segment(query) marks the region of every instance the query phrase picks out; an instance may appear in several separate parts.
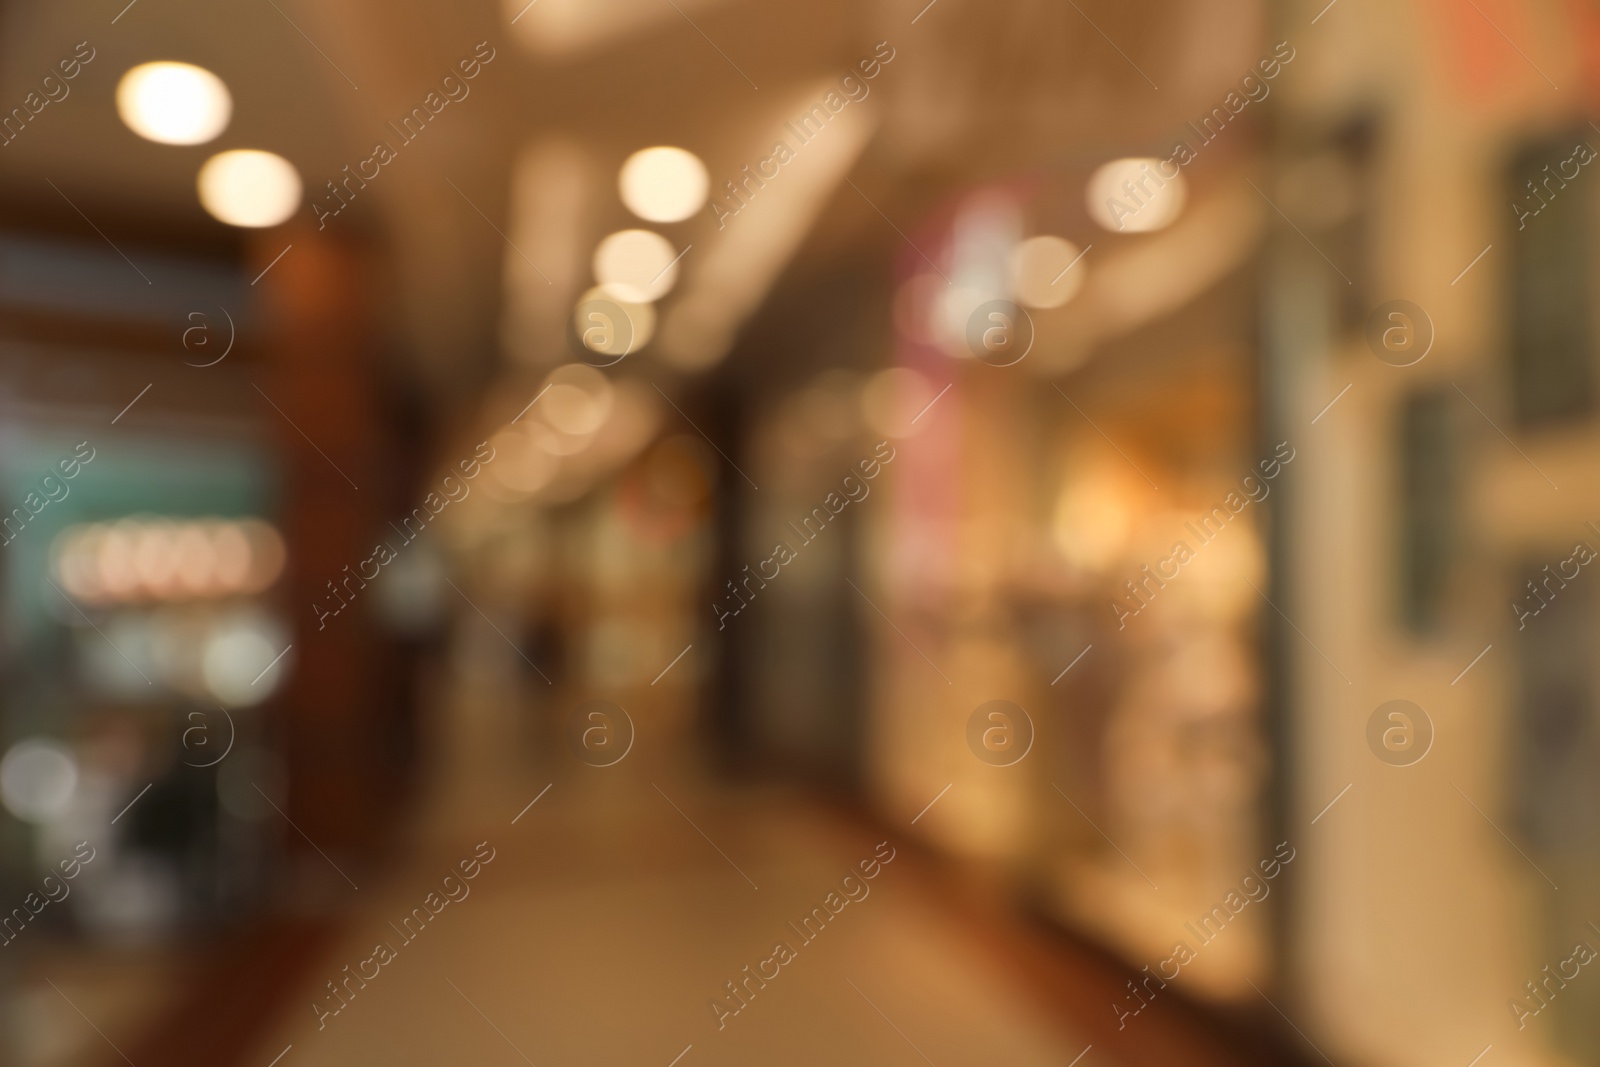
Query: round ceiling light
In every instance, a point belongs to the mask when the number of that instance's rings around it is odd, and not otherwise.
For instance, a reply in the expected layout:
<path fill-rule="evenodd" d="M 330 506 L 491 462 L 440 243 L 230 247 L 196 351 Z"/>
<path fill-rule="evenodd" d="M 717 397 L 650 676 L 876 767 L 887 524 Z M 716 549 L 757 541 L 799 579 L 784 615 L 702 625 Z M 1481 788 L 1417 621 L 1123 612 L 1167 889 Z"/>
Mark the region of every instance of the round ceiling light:
<path fill-rule="evenodd" d="M 688 218 L 703 207 L 707 199 L 709 180 L 706 168 L 696 155 L 679 147 L 658 146 L 636 151 L 624 164 L 619 173 L 619 191 L 624 204 L 639 217 L 654 222 L 675 222 Z"/>
<path fill-rule="evenodd" d="M 591 365 L 610 366 L 648 344 L 654 332 L 657 317 L 653 305 L 615 299 L 599 287 L 593 287 L 581 296 L 574 311 L 573 328 L 584 348 L 598 357 Z"/>
<path fill-rule="evenodd" d="M 1035 308 L 1053 308 L 1065 303 L 1078 292 L 1085 279 L 1086 264 L 1078 262 L 1083 254 L 1076 245 L 1060 237 L 1042 235 L 1026 239 L 1014 247 L 1009 258 L 1012 293 L 1021 304 Z"/>
<path fill-rule="evenodd" d="M 611 234 L 600 242 L 594 254 L 593 265 L 596 278 L 603 290 L 614 299 L 631 303 L 644 303 L 656 300 L 670 291 L 676 281 L 678 256 L 670 242 L 660 235 L 648 230 L 632 229 Z"/>
<path fill-rule="evenodd" d="M 161 144 L 192 145 L 211 141 L 225 129 L 231 117 L 232 106 L 231 95 L 221 79 L 201 67 L 179 62 L 159 61 L 135 66 L 123 75 L 116 92 L 116 104 L 120 117 L 129 128 L 142 137 Z"/>
<path fill-rule="evenodd" d="M 601 372 L 586 364 L 572 363 L 557 368 L 547 377 L 547 389 L 540 395 L 546 395 L 541 410 L 544 421 L 559 432 L 572 436 L 583 437 L 596 433 L 610 416 L 614 401 L 613 390 L 609 380 Z"/>
<path fill-rule="evenodd" d="M 212 216 L 229 225 L 257 228 L 274 226 L 288 219 L 298 209 L 303 187 L 298 172 L 288 160 L 271 152 L 241 149 L 224 152 L 214 156 L 203 165 L 198 176 L 200 202 Z"/>
<path fill-rule="evenodd" d="M 1186 198 L 1186 183 L 1181 173 L 1176 171 L 1168 178 L 1161 170 L 1171 162 L 1152 158 L 1125 158 L 1111 161 L 1098 168 L 1090 178 L 1086 191 L 1086 205 L 1092 218 L 1105 229 L 1125 233 L 1151 232 L 1169 226 L 1181 214 Z"/>

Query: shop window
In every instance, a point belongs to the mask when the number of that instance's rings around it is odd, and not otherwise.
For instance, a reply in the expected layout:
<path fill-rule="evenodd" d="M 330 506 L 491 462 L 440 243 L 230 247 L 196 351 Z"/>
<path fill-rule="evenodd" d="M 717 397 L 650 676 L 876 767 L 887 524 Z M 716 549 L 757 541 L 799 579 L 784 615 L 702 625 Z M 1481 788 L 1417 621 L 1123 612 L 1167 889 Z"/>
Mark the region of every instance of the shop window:
<path fill-rule="evenodd" d="M 1412 394 L 1402 403 L 1398 433 L 1399 489 L 1399 573 L 1400 611 L 1403 622 L 1415 633 L 1436 632 L 1442 620 L 1447 583 L 1453 557 L 1453 533 L 1460 519 L 1455 513 L 1455 476 L 1451 426 L 1452 393 L 1441 388 Z"/>
<path fill-rule="evenodd" d="M 1595 283 L 1591 250 L 1595 239 L 1593 187 L 1600 179 L 1579 161 L 1594 156 L 1583 135 L 1576 133 L 1541 143 L 1513 158 L 1508 178 L 1511 231 L 1511 325 L 1510 366 L 1515 414 L 1519 425 L 1530 426 L 1588 417 L 1595 409 L 1594 328 L 1592 307 Z"/>
<path fill-rule="evenodd" d="M 1343 181 L 1337 201 L 1345 207 L 1329 234 L 1329 253 L 1351 282 L 1337 288 L 1338 318 L 1341 331 L 1347 335 L 1361 332 L 1375 300 L 1368 265 L 1372 261 L 1373 243 L 1372 211 L 1375 161 L 1379 127 L 1376 116 L 1364 115 L 1340 127 L 1332 139 L 1330 147 L 1339 161 Z"/>
<path fill-rule="evenodd" d="M 1512 646 L 1517 662 L 1517 698 L 1507 749 L 1511 759 L 1512 824 L 1506 828 L 1529 863 L 1521 868 L 1539 909 L 1531 952 L 1542 964 L 1570 957 L 1575 939 L 1593 943 L 1590 905 L 1600 890 L 1600 732 L 1593 651 L 1600 638 L 1600 601 L 1587 568 L 1574 579 L 1563 579 L 1577 561 L 1563 565 L 1575 546 L 1553 542 L 1547 550 L 1517 561 L 1512 593 L 1524 627 L 1513 626 Z M 1575 1062 L 1600 1063 L 1600 986 L 1573 981 L 1552 1004 L 1554 1042 Z M 1594 538 L 1580 537 L 1589 546 L 1598 547 Z"/>
<path fill-rule="evenodd" d="M 1341 336 L 1360 334 L 1378 298 L 1372 293 L 1370 265 L 1373 259 L 1373 205 L 1375 197 L 1377 151 L 1381 126 L 1376 114 L 1364 114 L 1330 127 L 1315 128 L 1292 135 L 1290 150 L 1275 187 L 1279 198 L 1276 205 L 1312 244 L 1319 274 L 1325 269 L 1331 324 Z"/>

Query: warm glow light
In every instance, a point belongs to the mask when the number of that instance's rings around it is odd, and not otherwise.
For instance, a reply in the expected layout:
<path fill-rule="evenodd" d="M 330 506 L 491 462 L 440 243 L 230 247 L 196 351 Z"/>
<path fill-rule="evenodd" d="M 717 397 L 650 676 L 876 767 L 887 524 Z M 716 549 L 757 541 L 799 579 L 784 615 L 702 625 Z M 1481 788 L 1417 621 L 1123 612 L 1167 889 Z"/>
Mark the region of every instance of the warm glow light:
<path fill-rule="evenodd" d="M 52 570 L 70 595 L 89 600 L 98 600 L 102 594 L 98 567 L 98 544 L 103 532 L 98 526 L 70 529 L 59 536 L 52 548 Z"/>
<path fill-rule="evenodd" d="M 249 593 L 259 592 L 271 586 L 282 573 L 286 560 L 286 550 L 282 537 L 274 527 L 258 519 L 245 519 L 239 525 L 249 544 L 251 564 L 249 575 L 243 587 L 243 591 Z"/>
<path fill-rule="evenodd" d="M 113 525 L 93 524 L 71 527 L 61 533 L 52 545 L 51 568 L 68 594 L 93 603 L 198 599 L 258 593 L 271 586 L 281 574 L 287 557 L 282 538 L 274 528 L 258 519 L 186 521 L 145 517 L 120 520 Z"/>
<path fill-rule="evenodd" d="M 180 595 L 193 595 L 205 592 L 215 581 L 216 553 L 212 540 L 205 528 L 197 524 L 186 524 L 177 528 L 173 538 L 173 545 L 175 573 L 175 591 Z"/>
<path fill-rule="evenodd" d="M 218 523 L 213 526 L 210 540 L 215 554 L 215 572 L 219 588 L 227 589 L 242 588 L 249 579 L 251 564 L 250 544 L 244 533 L 237 525 L 229 523 Z"/>
<path fill-rule="evenodd" d="M 562 433 L 574 436 L 586 436 L 595 433 L 610 415 L 613 402 L 612 389 L 606 377 L 594 368 L 581 364 L 567 364 L 552 371 L 547 380 L 548 386 L 540 407 L 545 422 Z"/>
<path fill-rule="evenodd" d="M 709 184 L 707 170 L 697 156 L 681 148 L 658 146 L 636 152 L 624 163 L 619 175 L 619 191 L 624 204 L 638 216 L 652 222 L 676 222 L 687 218 L 699 210 L 706 202 Z"/>
<path fill-rule="evenodd" d="M 1109 567 L 1125 547 L 1133 529 L 1134 513 L 1123 480 L 1102 470 L 1093 470 L 1064 486 L 1056 502 L 1052 532 L 1056 547 L 1070 563 L 1085 570 L 1098 571 Z"/>
<path fill-rule="evenodd" d="M 231 117 L 232 103 L 228 89 L 217 76 L 200 67 L 185 63 L 161 61 L 142 64 L 126 72 L 117 87 L 116 102 L 119 115 L 128 127 L 143 138 L 163 144 L 192 145 L 211 141 L 225 129 Z"/>
<path fill-rule="evenodd" d="M 99 540 L 96 553 L 100 588 L 112 599 L 131 598 L 138 588 L 138 578 L 134 562 L 135 540 L 129 523 L 118 523 L 109 529 L 103 538 Z"/>
<path fill-rule="evenodd" d="M 212 216 L 229 225 L 257 228 L 274 226 L 288 219 L 298 209 L 303 187 L 298 172 L 288 160 L 271 152 L 241 149 L 221 153 L 208 160 L 199 171 L 198 186 L 201 203 Z"/>
<path fill-rule="evenodd" d="M 578 435 L 566 434 L 546 427 L 542 424 L 534 424 L 544 429 L 543 433 L 530 432 L 530 437 L 535 441 L 535 446 L 553 456 L 562 457 L 576 455 L 587 449 L 593 439 L 594 434 L 582 434 Z"/>
<path fill-rule="evenodd" d="M 650 302 L 658 299 L 672 289 L 677 277 L 677 253 L 670 242 L 652 231 L 634 229 L 613 233 L 601 241 L 594 254 L 593 266 L 596 278 L 604 291 L 614 299 L 636 303 Z"/>
<path fill-rule="evenodd" d="M 1078 292 L 1084 282 L 1087 266 L 1080 258 L 1081 252 L 1076 245 L 1059 237 L 1044 235 L 1030 238 L 1019 243 L 1013 250 L 1009 259 L 1013 295 L 1018 302 L 1028 307 L 1049 308 L 1060 306 Z"/>
<path fill-rule="evenodd" d="M 605 366 L 643 348 L 650 340 L 656 327 L 656 314 L 652 304 L 615 299 L 598 286 L 585 292 L 575 307 L 573 325 L 581 343 L 599 356 L 609 358 L 596 361 L 596 365 Z"/>
<path fill-rule="evenodd" d="M 554 385 L 546 392 L 544 417 L 551 426 L 561 432 L 578 436 L 590 434 L 597 430 L 603 417 L 600 407 L 582 390 L 572 385 Z"/>
<path fill-rule="evenodd" d="M 173 531 L 168 524 L 159 522 L 144 526 L 135 534 L 133 559 L 135 572 L 143 586 L 159 597 L 170 596 L 175 590 L 174 580 L 178 565 Z"/>
<path fill-rule="evenodd" d="M 559 462 L 552 454 L 537 445 L 535 438 L 549 432 L 535 429 L 531 432 L 514 427 L 505 429 L 493 437 L 490 443 L 495 450 L 496 460 L 491 468 L 491 475 L 499 484 L 519 495 L 532 494 L 547 485 L 556 474 Z M 524 426 L 538 427 L 533 422 Z"/>
<path fill-rule="evenodd" d="M 1173 162 L 1151 158 L 1125 158 L 1106 163 L 1091 176 L 1086 189 L 1086 200 L 1089 213 L 1099 225 L 1114 232 L 1135 233 L 1159 230 L 1171 224 L 1181 212 L 1186 199 L 1186 183 Z"/>
<path fill-rule="evenodd" d="M 983 305 L 1001 295 L 993 291 L 958 283 L 953 285 L 947 284 L 938 296 L 934 314 L 933 331 L 941 347 L 949 354 L 958 358 L 971 359 L 976 354 L 968 342 L 968 328 L 974 316 Z"/>

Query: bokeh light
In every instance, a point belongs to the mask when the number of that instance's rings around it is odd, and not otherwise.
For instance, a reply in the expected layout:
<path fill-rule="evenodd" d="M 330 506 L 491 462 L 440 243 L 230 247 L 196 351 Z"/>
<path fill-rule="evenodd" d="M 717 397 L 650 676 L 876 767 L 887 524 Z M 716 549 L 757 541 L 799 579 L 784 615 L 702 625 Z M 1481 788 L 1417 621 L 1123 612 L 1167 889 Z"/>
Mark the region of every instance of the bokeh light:
<path fill-rule="evenodd" d="M 619 191 L 624 204 L 639 217 L 654 222 L 674 222 L 686 219 L 701 209 L 706 202 L 709 184 L 706 168 L 697 156 L 679 147 L 658 146 L 638 151 L 628 158 L 619 172 Z"/>
<path fill-rule="evenodd" d="M 652 302 L 669 292 L 676 282 L 678 253 L 665 238 L 651 231 L 632 229 L 614 233 L 602 240 L 595 251 L 593 264 L 595 276 L 603 291 L 615 299 L 636 303 Z"/>
<path fill-rule="evenodd" d="M 64 810 L 74 794 L 78 779 L 77 763 L 70 751 L 55 741 L 34 738 L 18 742 L 0 760 L 0 801 L 11 814 L 25 821 L 37 823 L 48 822 Z"/>
<path fill-rule="evenodd" d="M 510 427 L 493 436 L 489 441 L 496 452 L 496 460 L 490 469 L 494 482 L 518 496 L 533 494 L 547 485 L 555 476 L 559 468 L 559 461 L 551 452 L 539 446 L 539 440 L 549 432 L 530 422 L 520 426 Z"/>
<path fill-rule="evenodd" d="M 1055 546 L 1065 559 L 1075 566 L 1090 571 L 1100 571 L 1110 566 L 1124 550 L 1132 533 L 1138 500 L 1127 479 L 1111 469 L 1095 466 L 1068 481 L 1062 486 L 1055 505 L 1051 532 Z"/>
<path fill-rule="evenodd" d="M 573 313 L 573 328 L 581 343 L 593 353 L 616 360 L 638 351 L 648 344 L 655 332 L 657 317 L 653 304 L 619 299 L 598 286 L 586 291 L 579 299 Z M 600 359 L 599 364 L 605 365 L 608 361 Z"/>
<path fill-rule="evenodd" d="M 154 142 L 175 145 L 195 145 L 211 141 L 227 127 L 232 113 L 231 95 L 222 80 L 204 68 L 182 62 L 158 61 L 139 65 L 127 71 L 119 82 L 116 93 L 117 110 L 124 123 L 135 133 Z"/>
<path fill-rule="evenodd" d="M 561 433 L 577 436 L 594 434 L 604 423 L 612 410 L 612 390 L 609 381 L 597 370 L 582 364 L 568 364 L 554 370 L 547 379 L 548 387 L 539 405 L 544 421 Z"/>
<path fill-rule="evenodd" d="M 254 594 L 269 588 L 281 575 L 287 555 L 279 532 L 264 520 L 178 520 L 133 516 L 108 525 L 98 523 L 68 527 L 57 536 L 51 547 L 51 567 L 55 578 L 70 595 L 90 603 L 202 599 Z"/>
<path fill-rule="evenodd" d="M 1009 263 L 1013 295 L 1019 303 L 1032 308 L 1052 308 L 1064 304 L 1078 292 L 1086 278 L 1087 264 L 1079 258 L 1082 251 L 1072 242 L 1056 236 L 1042 235 L 1023 240 L 1012 250 Z"/>
<path fill-rule="evenodd" d="M 1121 233 L 1141 233 L 1159 230 L 1176 221 L 1186 202 L 1186 184 L 1182 175 L 1170 161 L 1146 157 L 1131 157 L 1109 161 L 1094 172 L 1086 187 L 1086 203 L 1090 216 L 1105 229 Z"/>
<path fill-rule="evenodd" d="M 299 206 L 302 193 L 302 183 L 297 170 L 287 159 L 270 152 L 240 148 L 215 155 L 202 166 L 198 176 L 200 202 L 211 216 L 227 224 L 247 228 L 262 228 L 278 225 L 292 216 Z"/>
<path fill-rule="evenodd" d="M 281 626 L 256 611 L 243 611 L 217 621 L 205 641 L 202 654 L 201 669 L 206 690 L 217 700 L 231 707 L 253 706 L 267 699 L 282 682 L 292 661 L 293 652 L 280 656 L 286 650 L 288 639 Z"/>

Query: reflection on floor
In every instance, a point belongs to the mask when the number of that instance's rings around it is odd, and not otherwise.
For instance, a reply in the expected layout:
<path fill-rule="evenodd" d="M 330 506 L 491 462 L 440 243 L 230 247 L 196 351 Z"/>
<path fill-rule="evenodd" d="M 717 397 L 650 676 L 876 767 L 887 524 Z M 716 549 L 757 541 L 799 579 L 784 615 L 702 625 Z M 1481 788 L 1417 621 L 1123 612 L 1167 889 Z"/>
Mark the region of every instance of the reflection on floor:
<path fill-rule="evenodd" d="M 856 810 L 785 784 L 711 785 L 686 734 L 691 717 L 665 693 L 630 705 L 638 736 L 611 767 L 581 763 L 546 709 L 580 704 L 523 692 L 505 678 L 495 689 L 454 687 L 427 745 L 433 781 L 411 813 L 393 812 L 392 823 L 410 827 L 382 872 L 309 847 L 297 851 L 279 908 L 265 922 L 226 936 L 135 948 L 57 946 L 25 968 L 15 1024 L 27 1067 L 191 1067 L 471 1063 L 588 1064 L 980 1064 L 1203 1067 L 1303 1064 L 1254 1019 L 1227 1021 L 1170 990 L 1123 1030 L 1114 1014 L 1136 972 L 1122 961 L 1020 914 L 1006 880 L 946 861 L 922 847 L 910 826 L 876 827 Z"/>
<path fill-rule="evenodd" d="M 361 884 L 357 909 L 290 1002 L 292 1007 L 247 1061 L 265 1066 L 286 1049 L 281 1066 L 456 1063 L 669 1064 L 965 1063 L 1068 1064 L 1090 1043 L 1041 1009 L 971 931 L 944 908 L 895 843 L 839 820 L 778 789 L 712 791 L 685 774 L 686 761 L 651 756 L 646 726 L 631 757 L 608 769 L 577 765 L 541 778 L 518 773 L 488 711 L 464 730 L 408 859 L 379 884 Z M 729 995 L 730 981 L 737 981 L 747 1006 Z M 720 1019 L 709 1003 L 720 997 L 728 1012 Z"/>

